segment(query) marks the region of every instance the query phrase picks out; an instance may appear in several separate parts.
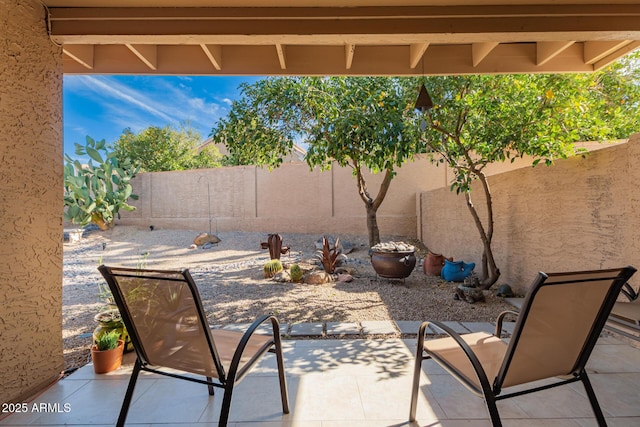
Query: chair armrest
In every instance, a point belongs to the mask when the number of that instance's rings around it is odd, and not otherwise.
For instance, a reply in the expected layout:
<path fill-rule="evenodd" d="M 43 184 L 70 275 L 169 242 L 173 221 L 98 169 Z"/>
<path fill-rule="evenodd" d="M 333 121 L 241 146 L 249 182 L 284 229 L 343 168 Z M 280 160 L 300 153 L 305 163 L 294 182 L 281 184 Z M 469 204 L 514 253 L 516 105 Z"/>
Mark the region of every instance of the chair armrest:
<path fill-rule="evenodd" d="M 514 315 L 518 318 L 519 314 L 520 313 L 512 310 L 507 310 L 502 312 L 498 315 L 498 316 L 496 320 L 496 326 L 494 335 L 499 338 L 501 337 L 502 331 L 502 326 L 504 318 L 507 315 Z"/>
<path fill-rule="evenodd" d="M 446 334 L 454 340 L 462 350 L 470 362 L 477 376 L 483 390 L 478 390 L 460 376 L 457 373 L 453 367 L 443 366 L 452 374 L 462 381 L 461 382 L 470 390 L 477 394 L 484 393 L 485 396 L 492 392 L 491 385 L 489 382 L 485 371 L 477 357 L 471 348 L 458 333 L 442 323 L 437 321 L 424 321 L 420 328 L 420 334 L 418 337 L 418 350 L 424 350 L 424 332 L 429 324 L 435 325 L 439 329 L 443 330 Z M 441 364 L 444 362 L 438 360 L 438 358 L 431 355 L 430 356 Z"/>
<path fill-rule="evenodd" d="M 226 377 L 232 381 L 236 381 L 236 376 L 243 353 L 251 337 L 260 325 L 268 320 L 271 320 L 273 332 L 274 342 L 280 339 L 279 324 L 277 318 L 273 315 L 262 315 L 254 321 L 243 335 L 234 353 L 229 369 L 228 376 Z"/>
<path fill-rule="evenodd" d="M 620 292 L 631 302 L 631 301 L 635 301 L 638 297 L 638 292 L 633 289 L 629 284 L 628 282 L 623 285 L 623 287 Z"/>

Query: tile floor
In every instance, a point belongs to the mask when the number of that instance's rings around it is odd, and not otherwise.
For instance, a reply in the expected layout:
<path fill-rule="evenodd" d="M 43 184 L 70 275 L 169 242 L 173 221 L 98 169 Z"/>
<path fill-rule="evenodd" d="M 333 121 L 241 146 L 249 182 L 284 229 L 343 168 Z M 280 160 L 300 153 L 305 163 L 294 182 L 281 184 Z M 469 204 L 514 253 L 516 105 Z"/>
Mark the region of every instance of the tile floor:
<path fill-rule="evenodd" d="M 231 406 L 230 427 L 341 427 L 458 426 L 477 427 L 490 425 L 483 401 L 470 393 L 432 361 L 424 362 L 417 413 L 418 423 L 407 423 L 415 339 L 318 339 L 314 340 L 284 340 L 284 353 L 289 389 L 291 414 L 281 414 L 275 357 L 269 354 L 236 388 Z M 115 424 L 128 379 L 129 369 L 125 367 L 108 375 L 95 375 L 90 364 L 49 388 L 28 404 L 29 412 L 22 414 L 15 414 L 0 420 L 0 426 L 48 425 L 99 426 Z M 215 397 L 208 396 L 206 386 L 144 373 L 138 383 L 126 425 L 150 427 L 180 426 L 185 427 L 217 426 L 222 393 L 218 391 Z M 609 425 L 616 427 L 640 425 L 640 350 L 610 337 L 602 337 L 589 363 L 589 373 Z M 597 425 L 580 383 L 498 402 L 505 426 L 562 426 L 584 427 Z"/>

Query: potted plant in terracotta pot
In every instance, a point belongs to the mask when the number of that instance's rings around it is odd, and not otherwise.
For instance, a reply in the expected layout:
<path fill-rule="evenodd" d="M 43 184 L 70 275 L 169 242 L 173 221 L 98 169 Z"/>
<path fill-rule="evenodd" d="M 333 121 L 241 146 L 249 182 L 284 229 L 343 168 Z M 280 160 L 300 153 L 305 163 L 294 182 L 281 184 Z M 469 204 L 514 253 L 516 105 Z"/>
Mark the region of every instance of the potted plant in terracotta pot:
<path fill-rule="evenodd" d="M 117 369 L 121 366 L 124 347 L 124 341 L 119 339 L 120 333 L 114 330 L 103 334 L 97 339 L 91 350 L 91 355 L 94 367 L 94 373 L 99 374 L 107 373 Z"/>

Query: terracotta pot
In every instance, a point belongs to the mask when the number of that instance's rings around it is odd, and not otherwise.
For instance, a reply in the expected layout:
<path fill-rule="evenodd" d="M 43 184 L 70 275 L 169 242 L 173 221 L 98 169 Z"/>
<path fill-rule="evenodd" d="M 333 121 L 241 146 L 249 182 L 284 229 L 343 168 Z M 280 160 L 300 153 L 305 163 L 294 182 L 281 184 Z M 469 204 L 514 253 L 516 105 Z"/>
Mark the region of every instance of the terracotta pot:
<path fill-rule="evenodd" d="M 94 373 L 99 374 L 107 373 L 117 369 L 121 366 L 124 348 L 124 340 L 118 340 L 118 344 L 115 349 L 100 351 L 94 345 L 91 350 L 91 355 L 94 367 Z"/>
<path fill-rule="evenodd" d="M 405 251 L 390 252 L 374 251 L 371 254 L 371 261 L 374 269 L 379 276 L 387 278 L 396 278 L 400 279 L 408 277 L 414 269 L 416 263 L 416 259 L 413 251 L 409 252 Z"/>
<path fill-rule="evenodd" d="M 429 251 L 426 256 L 423 263 L 423 270 L 425 274 L 429 275 L 440 276 L 442 268 L 445 263 L 445 259 L 448 259 L 449 261 L 453 261 L 453 258 L 446 258 L 441 254 L 437 254 Z"/>

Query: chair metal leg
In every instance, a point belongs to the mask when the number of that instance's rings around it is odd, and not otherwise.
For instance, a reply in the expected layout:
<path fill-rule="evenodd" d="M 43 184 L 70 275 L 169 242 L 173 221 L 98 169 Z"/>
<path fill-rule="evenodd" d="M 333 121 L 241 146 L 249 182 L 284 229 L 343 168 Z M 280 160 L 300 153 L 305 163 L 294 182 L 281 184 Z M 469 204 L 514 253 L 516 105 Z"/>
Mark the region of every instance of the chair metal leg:
<path fill-rule="evenodd" d="M 283 413 L 288 415 L 290 411 L 289 405 L 288 394 L 283 357 L 280 337 L 278 335 L 275 339 L 275 352 L 277 361 L 278 373 L 280 388 L 282 405 Z"/>
<path fill-rule="evenodd" d="M 484 396 L 485 403 L 490 416 L 493 427 L 502 427 L 501 420 L 498 411 L 495 398 L 492 394 L 489 395 L 485 393 Z"/>
<path fill-rule="evenodd" d="M 226 427 L 227 425 L 230 411 L 230 407 L 234 384 L 231 382 L 226 385 L 224 390 L 224 394 L 222 404 L 218 427 Z"/>
<path fill-rule="evenodd" d="M 125 396 L 117 422 L 116 427 L 124 427 L 129 408 L 131 402 L 137 379 L 141 369 L 141 365 L 140 361 L 136 357 L 136 359 L 130 379 L 125 395 Z"/>
<path fill-rule="evenodd" d="M 421 375 L 424 348 L 424 342 L 426 326 L 426 323 L 423 323 L 419 330 L 417 344 L 416 355 L 414 365 L 414 373 L 413 377 L 409 419 L 410 422 L 414 422 L 416 418 L 417 400 L 420 381 L 420 373 Z"/>
<path fill-rule="evenodd" d="M 209 395 L 213 396 L 215 394 L 214 390 L 214 386 L 212 384 L 208 384 L 208 389 Z M 214 380 L 210 377 L 206 377 L 206 378 L 208 382 L 212 382 Z"/>
<path fill-rule="evenodd" d="M 589 399 L 593 411 L 599 426 L 602 427 L 606 427 L 607 424 L 602 411 L 600 407 L 594 391 L 586 372 L 584 370 L 580 375 L 583 384 L 587 395 Z"/>

